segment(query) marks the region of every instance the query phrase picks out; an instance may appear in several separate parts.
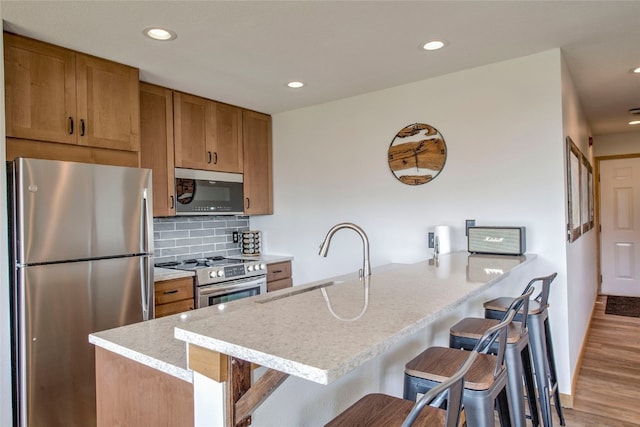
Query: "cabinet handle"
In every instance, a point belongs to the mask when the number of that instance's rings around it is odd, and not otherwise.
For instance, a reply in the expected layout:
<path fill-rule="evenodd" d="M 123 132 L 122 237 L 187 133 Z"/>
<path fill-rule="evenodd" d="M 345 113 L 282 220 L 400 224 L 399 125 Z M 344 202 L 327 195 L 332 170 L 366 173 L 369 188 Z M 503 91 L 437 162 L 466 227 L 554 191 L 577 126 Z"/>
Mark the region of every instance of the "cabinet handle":
<path fill-rule="evenodd" d="M 212 163 L 217 164 L 218 160 L 218 157 L 217 152 L 214 152 L 214 162 Z"/>
<path fill-rule="evenodd" d="M 207 152 L 208 156 L 208 161 L 207 161 L 209 164 L 212 163 L 212 155 L 211 151 L 209 151 Z"/>
<path fill-rule="evenodd" d="M 81 119 L 80 122 L 81 128 L 80 132 L 80 136 L 84 136 L 85 134 L 85 124 L 84 119 Z"/>
<path fill-rule="evenodd" d="M 284 271 L 282 270 L 274 270 L 273 273 L 276 274 L 281 273 Z"/>
<path fill-rule="evenodd" d="M 178 293 L 178 290 L 172 290 L 170 291 L 164 291 L 163 294 L 166 295 L 174 294 Z"/>
<path fill-rule="evenodd" d="M 250 207 L 250 199 L 248 198 L 246 198 L 246 209 L 249 209 Z"/>
<path fill-rule="evenodd" d="M 74 122 L 72 117 L 69 117 L 69 134 L 73 134 L 74 132 Z"/>
<path fill-rule="evenodd" d="M 174 204 L 174 197 L 172 194 L 170 197 L 170 209 L 174 209 L 175 205 Z"/>

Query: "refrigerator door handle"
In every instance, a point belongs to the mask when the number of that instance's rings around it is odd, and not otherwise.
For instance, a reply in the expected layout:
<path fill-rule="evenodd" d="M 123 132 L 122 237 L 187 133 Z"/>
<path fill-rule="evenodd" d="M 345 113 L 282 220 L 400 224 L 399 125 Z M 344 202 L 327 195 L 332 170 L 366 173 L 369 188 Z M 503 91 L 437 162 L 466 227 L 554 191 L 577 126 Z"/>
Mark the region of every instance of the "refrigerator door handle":
<path fill-rule="evenodd" d="M 142 194 L 142 200 L 141 219 L 142 223 L 140 228 L 141 234 L 142 252 L 149 254 L 153 251 L 150 244 L 150 240 L 152 233 L 152 222 L 150 208 L 149 206 L 148 189 L 144 187 Z"/>
<path fill-rule="evenodd" d="M 153 318 L 153 314 L 150 312 L 153 281 L 152 266 L 151 258 L 148 255 L 140 258 L 141 266 L 141 288 L 142 310 L 143 322 Z"/>
<path fill-rule="evenodd" d="M 150 240 L 152 233 L 152 223 L 148 195 L 148 189 L 144 187 L 142 194 L 142 211 L 141 242 L 143 246 L 143 252 L 148 255 L 140 259 L 143 264 L 141 270 L 141 294 L 142 302 L 143 320 L 148 320 L 154 316 L 150 312 L 153 284 L 153 276 L 151 258 L 152 249 L 150 244 Z"/>

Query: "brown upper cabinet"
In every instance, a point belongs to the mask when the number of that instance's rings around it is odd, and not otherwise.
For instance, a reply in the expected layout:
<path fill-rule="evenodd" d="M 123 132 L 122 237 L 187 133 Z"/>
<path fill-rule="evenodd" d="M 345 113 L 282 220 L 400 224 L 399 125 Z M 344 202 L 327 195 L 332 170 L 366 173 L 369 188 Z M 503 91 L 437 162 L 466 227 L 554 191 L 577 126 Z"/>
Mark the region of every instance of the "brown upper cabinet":
<path fill-rule="evenodd" d="M 175 216 L 175 178 L 174 167 L 243 173 L 245 202 L 244 215 L 273 214 L 272 189 L 271 116 L 251 111 L 146 83 L 140 82 L 141 124 L 141 146 L 140 155 L 141 167 L 152 168 L 154 180 L 154 216 Z"/>
<path fill-rule="evenodd" d="M 220 103 L 207 99 L 179 92 L 174 92 L 175 162 L 175 167 L 228 172 L 243 173 L 242 127 L 242 112 L 240 108 Z"/>
<path fill-rule="evenodd" d="M 153 210 L 154 216 L 175 216 L 174 151 L 173 106 L 172 90 L 145 83 L 140 83 L 140 103 L 141 125 L 140 158 L 141 167 L 153 169 Z"/>
<path fill-rule="evenodd" d="M 7 137 L 29 140 L 70 144 L 114 150 L 139 151 L 140 118 L 138 69 L 20 36 L 4 32 L 5 90 L 6 131 Z"/>
<path fill-rule="evenodd" d="M 246 110 L 243 113 L 243 140 L 244 162 L 244 195 L 245 199 L 244 214 L 249 215 L 273 214 L 272 154 L 271 123 L 271 116 Z"/>

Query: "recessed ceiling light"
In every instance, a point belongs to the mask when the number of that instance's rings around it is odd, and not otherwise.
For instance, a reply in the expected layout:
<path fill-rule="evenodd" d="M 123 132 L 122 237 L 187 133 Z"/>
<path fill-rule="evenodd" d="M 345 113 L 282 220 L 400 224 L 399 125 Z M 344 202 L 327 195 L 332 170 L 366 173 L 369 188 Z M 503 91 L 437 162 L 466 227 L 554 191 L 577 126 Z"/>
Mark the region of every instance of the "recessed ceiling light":
<path fill-rule="evenodd" d="M 143 30 L 143 34 L 152 39 L 162 41 L 168 41 L 173 40 L 177 38 L 177 34 L 173 31 L 165 29 L 158 27 L 148 27 Z"/>
<path fill-rule="evenodd" d="M 287 84 L 288 87 L 293 88 L 295 89 L 300 88 L 304 86 L 304 83 L 300 81 L 292 81 Z"/>
<path fill-rule="evenodd" d="M 629 125 L 636 125 L 640 124 L 640 120 L 633 120 L 635 121 L 631 121 L 630 120 Z"/>
<path fill-rule="evenodd" d="M 631 70 L 632 73 L 640 74 L 640 67 L 637 67 L 632 69 Z"/>
<path fill-rule="evenodd" d="M 445 42 L 440 40 L 432 40 L 427 42 L 421 47 L 425 50 L 431 51 L 440 49 L 444 47 L 445 46 Z"/>

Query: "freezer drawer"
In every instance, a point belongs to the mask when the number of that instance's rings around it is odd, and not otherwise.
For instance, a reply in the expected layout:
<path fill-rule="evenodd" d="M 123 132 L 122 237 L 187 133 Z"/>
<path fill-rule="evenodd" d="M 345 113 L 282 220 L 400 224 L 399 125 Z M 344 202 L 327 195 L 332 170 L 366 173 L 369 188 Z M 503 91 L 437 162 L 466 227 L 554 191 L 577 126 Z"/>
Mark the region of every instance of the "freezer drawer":
<path fill-rule="evenodd" d="M 94 332 L 142 321 L 142 280 L 147 261 L 153 262 L 145 257 L 128 257 L 93 261 L 66 263 L 26 267 L 18 270 L 18 302 L 20 306 L 18 324 L 18 350 L 17 355 L 20 377 L 20 397 L 22 425 L 37 426 L 95 426 L 95 373 L 94 348 L 88 341 L 88 335 Z"/>

